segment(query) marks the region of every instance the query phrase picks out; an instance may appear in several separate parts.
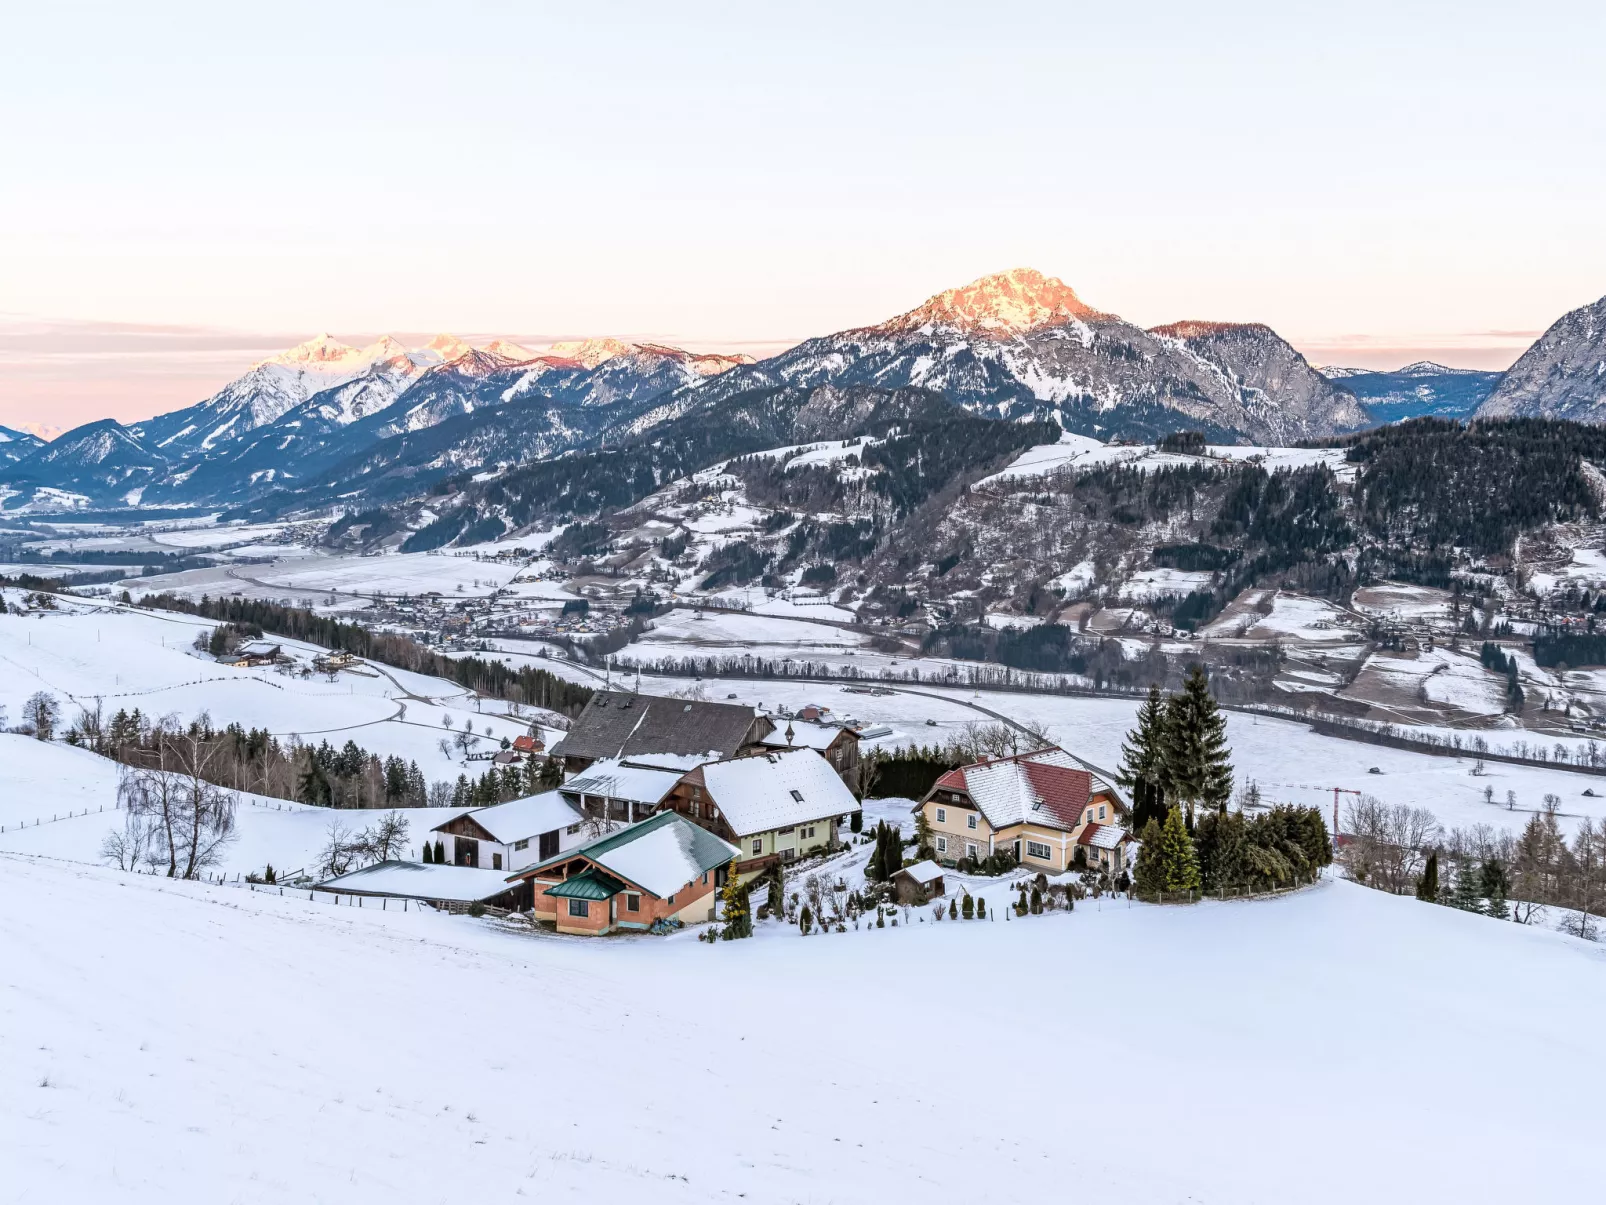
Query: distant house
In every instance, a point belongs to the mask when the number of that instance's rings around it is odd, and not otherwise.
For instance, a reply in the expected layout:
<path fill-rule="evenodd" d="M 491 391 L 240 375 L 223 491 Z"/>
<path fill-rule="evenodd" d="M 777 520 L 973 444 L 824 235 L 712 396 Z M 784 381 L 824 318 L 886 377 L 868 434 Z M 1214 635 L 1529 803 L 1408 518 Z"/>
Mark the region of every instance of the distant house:
<path fill-rule="evenodd" d="M 753 749 L 775 726 L 751 708 L 738 705 L 658 697 L 618 691 L 600 691 L 595 693 L 562 739 L 553 747 L 552 755 L 563 759 L 566 772 L 579 773 L 598 760 L 608 758 L 630 759 L 659 754 L 696 755 L 705 760 L 728 758 Z"/>
<path fill-rule="evenodd" d="M 560 933 L 598 935 L 625 930 L 645 930 L 662 918 L 697 923 L 715 920 L 717 889 L 725 884 L 729 862 L 738 854 L 734 846 L 673 812 L 667 811 L 588 842 L 508 877 L 509 881 L 530 885 L 535 918 L 554 922 Z"/>
<path fill-rule="evenodd" d="M 631 823 L 656 813 L 678 783 L 686 769 L 684 765 L 663 765 L 659 759 L 646 758 L 641 760 L 606 758 L 592 762 L 590 766 L 564 783 L 560 790 L 575 808 L 588 817 L 598 817 L 618 822 Z M 690 761 L 695 759 L 667 757 L 664 762 Z"/>
<path fill-rule="evenodd" d="M 1095 865 L 1116 873 L 1125 868 L 1129 838 L 1118 822 L 1126 807 L 1114 785 L 1060 748 L 1052 748 L 963 766 L 941 776 L 915 810 L 924 814 L 933 834 L 937 861 L 953 866 L 969 856 L 981 860 L 999 849 L 1008 849 L 1023 867 L 1056 874 L 1083 865 Z"/>
<path fill-rule="evenodd" d="M 241 645 L 232 653 L 219 658 L 219 663 L 240 667 L 248 667 L 273 664 L 283 656 L 281 645 L 261 640 L 254 640 Z"/>
<path fill-rule="evenodd" d="M 834 838 L 838 819 L 861 808 L 832 765 L 814 749 L 794 750 L 753 755 L 703 765 L 685 774 L 665 804 L 739 846 L 742 857 L 737 869 L 744 876 L 755 875 L 777 861 L 788 862 L 827 847 Z"/>
<path fill-rule="evenodd" d="M 347 651 L 334 651 L 318 655 L 313 660 L 313 667 L 320 672 L 333 672 L 351 667 L 360 663 L 359 659 L 353 654 Z"/>
<path fill-rule="evenodd" d="M 541 753 L 544 749 L 544 743 L 538 735 L 526 734 L 515 738 L 512 743 L 513 751 L 523 757 L 528 758 Z"/>
<path fill-rule="evenodd" d="M 506 872 L 536 863 L 584 841 L 584 817 L 557 789 L 460 814 L 430 830 L 441 842 L 446 863 L 456 866 Z"/>
<path fill-rule="evenodd" d="M 818 752 L 832 765 L 850 791 L 858 792 L 860 784 L 860 733 L 852 728 L 796 719 L 788 720 L 784 728 L 771 731 L 760 743 L 765 750 L 776 751 L 797 748 L 811 748 Z"/>

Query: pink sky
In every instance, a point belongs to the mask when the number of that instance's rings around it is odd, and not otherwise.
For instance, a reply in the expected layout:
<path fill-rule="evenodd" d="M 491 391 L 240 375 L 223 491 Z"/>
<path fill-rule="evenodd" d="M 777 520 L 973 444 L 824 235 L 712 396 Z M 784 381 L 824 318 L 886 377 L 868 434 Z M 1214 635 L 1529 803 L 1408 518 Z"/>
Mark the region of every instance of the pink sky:
<path fill-rule="evenodd" d="M 1606 291 L 1599 197 L 1606 194 L 1606 127 L 1598 61 L 1606 10 L 1597 0 L 1436 4 L 1351 0 L 1341 11 L 1262 0 L 1121 5 L 1078 0 L 994 0 L 981 20 L 973 3 L 816 0 L 803 20 L 789 6 L 718 3 L 555 5 L 395 0 L 381 7 L 281 0 L 269 9 L 179 1 L 173 16 L 92 0 L 87 4 L 13 6 L 0 48 L 0 110 L 10 115 L 0 196 L 0 422 L 134 418 L 201 400 L 256 359 L 321 331 L 481 331 L 541 343 L 539 334 L 648 336 L 696 349 L 762 350 L 900 314 L 936 292 L 1015 266 L 1059 276 L 1089 303 L 1146 327 L 1182 319 L 1265 322 L 1317 361 L 1390 368 L 1422 357 L 1481 368 L 1508 366 L 1536 332 Z"/>

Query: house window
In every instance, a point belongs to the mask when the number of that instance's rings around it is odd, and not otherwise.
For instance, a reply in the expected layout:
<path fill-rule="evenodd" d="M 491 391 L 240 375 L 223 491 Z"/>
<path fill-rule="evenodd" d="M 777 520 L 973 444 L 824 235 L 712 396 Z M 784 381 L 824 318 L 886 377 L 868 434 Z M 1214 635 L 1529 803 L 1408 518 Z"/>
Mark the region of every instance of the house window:
<path fill-rule="evenodd" d="M 945 808 L 938 807 L 935 814 L 936 822 L 939 823 L 946 823 L 947 817 Z"/>
<path fill-rule="evenodd" d="M 761 855 L 763 846 L 762 838 L 755 838 L 752 842 L 752 855 Z"/>
<path fill-rule="evenodd" d="M 667 897 L 666 903 L 670 905 L 674 904 L 676 899 L 676 895 L 671 895 Z"/>
<path fill-rule="evenodd" d="M 967 828 L 973 830 L 977 828 L 977 818 L 976 814 L 972 813 L 967 815 Z"/>
<path fill-rule="evenodd" d="M 581 828 L 580 824 L 575 824 L 567 827 L 565 832 L 569 835 L 575 835 L 579 833 Z"/>
<path fill-rule="evenodd" d="M 501 853 L 493 853 L 492 858 L 492 870 L 498 870 L 502 869 L 503 857 Z"/>
<path fill-rule="evenodd" d="M 515 842 L 512 848 L 516 851 L 522 851 L 527 849 L 529 843 L 528 839 L 523 839 Z"/>
<path fill-rule="evenodd" d="M 1088 808 L 1085 813 L 1085 822 L 1091 823 L 1093 818 L 1093 812 L 1091 808 Z"/>
<path fill-rule="evenodd" d="M 702 884 L 707 886 L 708 882 L 708 872 L 705 871 L 702 876 Z"/>
<path fill-rule="evenodd" d="M 939 836 L 936 840 L 936 849 L 939 854 L 945 854 L 947 851 L 947 841 L 946 837 Z"/>
<path fill-rule="evenodd" d="M 786 826 L 777 830 L 779 834 L 791 834 L 794 830 L 794 826 Z"/>
<path fill-rule="evenodd" d="M 1026 843 L 1028 856 L 1042 860 L 1051 860 L 1052 854 L 1049 845 L 1029 840 Z"/>
<path fill-rule="evenodd" d="M 1098 810 L 1098 818 L 1102 823 L 1106 818 L 1106 805 L 1101 805 Z"/>
<path fill-rule="evenodd" d="M 966 842 L 966 853 L 967 857 L 974 858 L 977 856 L 977 844 Z"/>
<path fill-rule="evenodd" d="M 568 914 L 572 917 L 586 918 L 589 914 L 589 902 L 583 899 L 571 898 L 568 901 Z"/>
<path fill-rule="evenodd" d="M 640 902 L 641 898 L 639 894 L 630 893 L 626 895 L 626 912 L 636 913 L 640 911 Z"/>
<path fill-rule="evenodd" d="M 798 789 L 791 789 L 790 792 L 791 797 L 797 802 L 803 802 L 803 795 Z"/>
<path fill-rule="evenodd" d="M 804 828 L 800 829 L 799 834 L 800 839 L 810 839 L 814 837 L 815 833 L 815 826 L 811 825 Z"/>

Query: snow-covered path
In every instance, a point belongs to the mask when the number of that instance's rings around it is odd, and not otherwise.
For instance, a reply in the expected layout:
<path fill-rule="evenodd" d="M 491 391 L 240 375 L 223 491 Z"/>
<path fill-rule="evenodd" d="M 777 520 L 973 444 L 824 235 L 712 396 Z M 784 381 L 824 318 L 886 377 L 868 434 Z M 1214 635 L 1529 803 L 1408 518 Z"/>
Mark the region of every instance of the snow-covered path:
<path fill-rule="evenodd" d="M 436 1202 L 519 1198 L 654 1201 L 1021 1201 L 1044 1193 L 1132 1203 L 1583 1200 L 1598 1177 L 1597 1092 L 1606 1059 L 1588 1024 L 1606 990 L 1606 955 L 1580 941 L 1336 884 L 1273 901 L 1062 913 L 1016 922 L 944 922 L 806 938 L 771 925 L 754 941 L 709 946 L 679 938 L 587 941 L 518 936 L 466 918 L 364 910 L 0 854 L 0 1200 Z"/>

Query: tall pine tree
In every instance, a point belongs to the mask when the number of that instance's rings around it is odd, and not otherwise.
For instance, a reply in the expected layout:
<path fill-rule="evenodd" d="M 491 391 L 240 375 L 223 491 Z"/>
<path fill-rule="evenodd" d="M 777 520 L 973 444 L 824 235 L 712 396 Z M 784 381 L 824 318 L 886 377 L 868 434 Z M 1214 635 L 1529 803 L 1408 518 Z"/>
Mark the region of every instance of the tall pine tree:
<path fill-rule="evenodd" d="M 1200 873 L 1193 842 L 1186 829 L 1179 808 L 1173 807 L 1168 810 L 1160 835 L 1160 848 L 1161 874 L 1164 885 L 1162 889 L 1169 894 L 1197 890 L 1200 885 Z"/>
<path fill-rule="evenodd" d="M 1472 912 L 1482 912 L 1482 876 L 1481 867 L 1469 859 L 1458 864 L 1454 891 L 1451 902 L 1457 909 Z"/>
<path fill-rule="evenodd" d="M 1482 873 L 1481 893 L 1486 902 L 1484 910 L 1486 915 L 1498 919 L 1506 920 L 1510 918 L 1510 911 L 1507 901 L 1508 885 L 1504 865 L 1497 859 L 1489 859 L 1483 864 Z"/>
<path fill-rule="evenodd" d="M 1185 806 L 1187 832 L 1194 829 L 1196 804 L 1224 811 L 1231 796 L 1233 778 L 1225 734 L 1225 717 L 1210 692 L 1203 666 L 1196 663 L 1187 674 L 1182 691 L 1170 697 L 1166 707 L 1163 767 L 1169 797 Z"/>
<path fill-rule="evenodd" d="M 1439 891 L 1438 858 L 1436 852 L 1429 854 L 1422 874 L 1417 881 L 1415 894 L 1417 899 L 1427 902 L 1437 902 Z"/>
<path fill-rule="evenodd" d="M 1118 781 L 1131 791 L 1132 813 L 1129 823 L 1133 832 L 1142 832 L 1150 819 L 1163 820 L 1165 808 L 1162 782 L 1166 741 L 1166 705 L 1159 686 L 1151 683 L 1147 699 L 1139 708 L 1136 727 L 1129 732 L 1123 746 Z"/>

